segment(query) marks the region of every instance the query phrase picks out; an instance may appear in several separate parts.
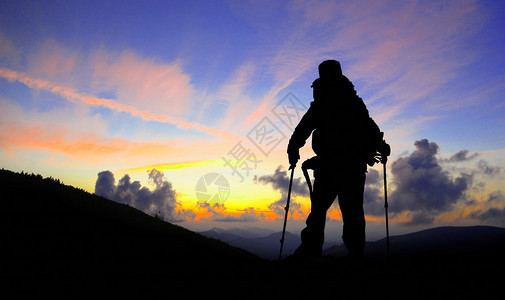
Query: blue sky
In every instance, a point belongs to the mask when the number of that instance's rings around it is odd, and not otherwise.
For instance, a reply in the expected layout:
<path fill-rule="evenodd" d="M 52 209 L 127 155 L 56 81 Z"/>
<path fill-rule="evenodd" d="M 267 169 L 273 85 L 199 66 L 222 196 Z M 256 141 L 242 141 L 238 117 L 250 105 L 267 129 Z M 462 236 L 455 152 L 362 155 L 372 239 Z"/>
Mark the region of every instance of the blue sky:
<path fill-rule="evenodd" d="M 435 219 L 422 225 L 489 223 L 503 225 L 495 220 L 480 218 L 491 207 L 503 212 L 505 204 L 502 187 L 505 163 L 504 106 L 505 82 L 505 6 L 501 1 L 274 1 L 17 1 L 3 1 L 0 5 L 0 93 L 1 107 L 0 162 L 3 168 L 39 173 L 60 178 L 65 182 L 93 192 L 98 173 L 109 169 L 118 179 L 126 174 L 146 185 L 150 184 L 144 168 L 165 165 L 164 176 L 179 193 L 175 200 L 180 210 L 194 211 L 198 217 L 186 220 L 184 224 L 196 224 L 202 217 L 210 223 L 218 213 L 271 224 L 280 218 L 271 204 L 282 197 L 282 192 L 253 181 L 254 176 L 273 174 L 279 165 L 286 166 L 286 138 L 267 156 L 262 154 L 248 138 L 250 131 L 266 117 L 288 138 L 291 132 L 272 114 L 272 109 L 290 93 L 307 107 L 311 100 L 310 84 L 317 76 L 317 65 L 325 59 L 338 59 L 393 149 L 391 162 L 422 152 L 421 140 L 436 143 L 440 166 L 454 183 L 463 174 L 472 175 L 472 182 L 442 211 L 430 211 Z M 207 210 L 199 205 L 194 192 L 195 184 L 202 175 L 212 171 L 219 172 L 229 179 L 232 192 L 222 211 Z M 243 180 L 223 164 L 223 159 L 239 140 L 263 161 Z M 406 209 L 393 216 L 399 227 L 412 221 L 413 210 Z M 307 198 L 299 196 L 300 212 L 294 219 L 302 222 L 307 211 Z M 449 162 L 449 158 L 462 150 L 468 151 L 467 159 Z M 391 190 L 409 190 L 391 176 Z M 302 159 L 313 155 L 307 146 L 302 152 Z M 501 195 L 501 201 L 487 201 L 490 195 Z M 483 173 L 485 163 L 494 172 Z"/>

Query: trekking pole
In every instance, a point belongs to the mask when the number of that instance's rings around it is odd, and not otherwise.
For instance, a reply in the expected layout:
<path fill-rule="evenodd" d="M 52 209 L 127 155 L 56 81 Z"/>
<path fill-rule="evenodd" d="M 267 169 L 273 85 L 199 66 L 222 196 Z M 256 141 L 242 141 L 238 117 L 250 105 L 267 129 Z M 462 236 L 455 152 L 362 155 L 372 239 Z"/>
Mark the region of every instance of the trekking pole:
<path fill-rule="evenodd" d="M 302 170 L 308 186 L 310 199 L 312 199 L 313 190 L 312 189 L 312 185 L 309 174 L 308 173 L 307 169 L 308 169 L 306 165 L 304 164 L 302 164 Z"/>
<path fill-rule="evenodd" d="M 387 191 L 387 187 L 386 170 L 387 156 L 383 156 L 382 159 L 383 166 L 384 184 L 384 188 L 385 206 L 384 204 L 385 210 L 386 230 L 386 234 L 387 234 L 386 238 L 387 250 L 387 256 L 389 259 L 390 255 L 390 244 L 389 235 L 388 216 L 388 208 Z"/>
<path fill-rule="evenodd" d="M 287 220 L 289 209 L 290 199 L 292 186 L 294 171 L 296 165 L 291 165 L 290 167 L 291 171 L 290 180 L 287 198 L 287 202 L 285 208 L 285 214 L 283 228 L 282 234 L 280 242 L 281 243 L 279 255 L 279 263 L 281 260 L 283 247 Z"/>
<path fill-rule="evenodd" d="M 319 157 L 315 156 L 311 158 L 310 158 L 303 162 L 301 167 L 308 186 L 310 199 L 312 200 L 313 198 L 313 192 L 312 183 L 309 175 L 307 170 L 309 169 L 314 170 L 317 168 L 318 162 L 318 158 Z"/>

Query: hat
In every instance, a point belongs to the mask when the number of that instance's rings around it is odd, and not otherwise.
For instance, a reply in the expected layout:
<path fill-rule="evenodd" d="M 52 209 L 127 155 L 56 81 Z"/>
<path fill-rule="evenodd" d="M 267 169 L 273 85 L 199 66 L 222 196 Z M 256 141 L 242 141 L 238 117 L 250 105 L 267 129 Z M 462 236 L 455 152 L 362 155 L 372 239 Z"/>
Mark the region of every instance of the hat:
<path fill-rule="evenodd" d="M 339 62 L 335 60 L 327 60 L 318 65 L 318 69 L 320 78 L 323 79 L 330 78 L 334 78 L 338 76 L 341 76 L 342 74 L 341 66 Z"/>

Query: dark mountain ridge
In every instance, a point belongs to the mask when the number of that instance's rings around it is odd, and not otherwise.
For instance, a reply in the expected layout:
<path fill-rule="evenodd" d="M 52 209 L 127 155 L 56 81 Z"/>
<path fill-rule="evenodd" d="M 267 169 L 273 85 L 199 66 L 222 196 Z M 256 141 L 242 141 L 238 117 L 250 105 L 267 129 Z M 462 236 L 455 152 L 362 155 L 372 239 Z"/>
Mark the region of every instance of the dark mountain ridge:
<path fill-rule="evenodd" d="M 505 251 L 505 228 L 489 226 L 443 226 L 424 230 L 412 233 L 390 237 L 390 254 L 393 256 L 448 255 L 457 254 L 487 252 L 491 251 L 496 252 Z M 373 242 L 366 242 L 365 251 L 366 256 L 370 258 L 385 257 L 387 254 L 386 238 Z M 346 251 L 344 245 L 339 245 L 325 250 L 323 254 L 337 257 L 345 255 Z"/>
<path fill-rule="evenodd" d="M 480 226 L 447 226 L 428 229 L 412 233 L 390 237 L 390 254 L 394 256 L 431 255 L 436 255 L 460 253 L 469 253 L 483 251 L 499 251 L 505 248 L 505 228 L 478 225 Z M 274 260 L 278 259 L 281 231 L 262 236 L 247 234 L 247 229 L 239 230 L 235 228 L 230 230 L 218 228 L 212 228 L 199 234 L 220 240 L 234 246 L 244 249 L 265 259 Z M 366 242 L 365 253 L 368 258 L 381 258 L 387 257 L 386 238 L 375 241 Z M 285 243 L 283 251 L 284 257 L 292 253 L 300 244 L 300 237 L 286 231 Z M 347 251 L 344 245 L 331 246 L 324 250 L 324 255 L 336 257 L 342 257 L 347 255 Z"/>
<path fill-rule="evenodd" d="M 0 189 L 1 193 L 0 210 L 0 234 L 2 238 L 2 245 L 0 249 L 0 276 L 23 281 L 29 278 L 45 279 L 50 278 L 91 278 L 100 282 L 114 280 L 138 280 L 138 278 L 168 278 L 185 282 L 190 277 L 222 276 L 223 280 L 235 273 L 243 274 L 247 279 L 247 274 L 241 271 L 254 269 L 256 273 L 261 272 L 262 259 L 246 251 L 217 240 L 209 238 L 144 213 L 132 207 L 109 200 L 70 186 L 63 185 L 57 179 L 0 170 Z"/>
<path fill-rule="evenodd" d="M 126 205 L 117 203 L 61 183 L 55 179 L 0 170 L 0 232 L 2 239 L 0 247 L 0 280 L 17 294 L 64 293 L 68 296 L 125 295 L 141 294 L 166 296 L 176 294 L 193 298 L 197 296 L 245 297 L 303 297 L 328 296 L 329 291 L 338 297 L 349 298 L 362 298 L 368 296 L 391 299 L 400 298 L 422 299 L 470 297 L 493 299 L 500 291 L 505 264 L 503 244 L 486 243 L 501 236 L 503 229 L 486 227 L 439 228 L 391 238 L 393 258 L 387 259 L 380 255 L 372 256 L 363 264 L 356 265 L 339 255 L 301 264 L 270 262 L 244 250 L 182 228 L 146 214 Z M 279 237 L 273 235 L 251 239 L 270 239 L 277 250 Z M 385 249 L 385 240 L 373 242 L 370 248 Z M 478 246 L 473 249 L 465 248 L 469 237 Z M 453 245 L 444 251 L 438 246 L 445 243 Z M 454 251 L 454 247 L 470 251 Z M 421 241 L 425 249 L 419 247 Z"/>

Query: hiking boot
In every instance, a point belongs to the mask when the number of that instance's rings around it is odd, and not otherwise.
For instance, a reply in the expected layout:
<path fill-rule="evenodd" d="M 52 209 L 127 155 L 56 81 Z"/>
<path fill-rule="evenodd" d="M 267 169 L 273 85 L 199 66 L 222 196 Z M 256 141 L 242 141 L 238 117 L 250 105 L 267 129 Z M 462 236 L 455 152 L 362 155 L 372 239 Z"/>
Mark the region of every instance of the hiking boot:
<path fill-rule="evenodd" d="M 286 262 L 301 263 L 308 262 L 306 261 L 317 259 L 322 257 L 322 249 L 321 249 L 314 247 L 309 247 L 303 244 L 302 243 L 295 251 L 292 255 L 288 256 L 285 260 Z"/>

